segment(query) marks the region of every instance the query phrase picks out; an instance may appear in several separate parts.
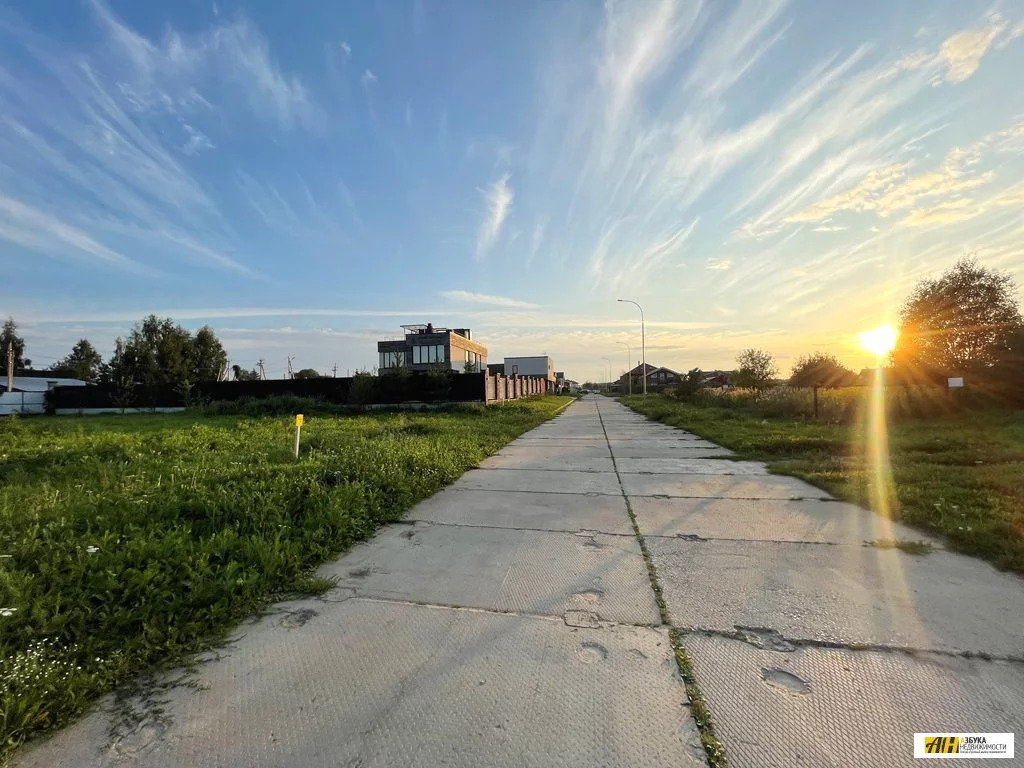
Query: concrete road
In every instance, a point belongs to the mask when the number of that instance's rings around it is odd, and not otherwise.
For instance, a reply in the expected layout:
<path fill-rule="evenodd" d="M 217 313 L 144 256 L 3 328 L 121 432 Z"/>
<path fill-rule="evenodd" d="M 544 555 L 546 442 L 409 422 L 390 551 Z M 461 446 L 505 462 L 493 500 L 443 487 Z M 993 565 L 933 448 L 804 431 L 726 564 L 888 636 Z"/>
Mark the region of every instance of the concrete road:
<path fill-rule="evenodd" d="M 733 461 L 730 452 L 679 430 L 655 424 L 604 398 L 589 397 L 516 441 L 375 537 L 322 568 L 339 586 L 321 598 L 287 603 L 241 627 L 234 642 L 190 670 L 149 682 L 127 702 L 109 699 L 73 726 L 21 752 L 17 766 L 503 766 L 698 766 L 706 763 L 663 618 L 680 630 L 731 766 L 911 766 L 914 731 L 1024 732 L 1024 581 L 944 550 L 922 557 L 864 546 L 876 538 L 925 538 L 793 479 L 768 475 L 755 463 Z M 642 542 L 665 601 L 657 602 Z"/>

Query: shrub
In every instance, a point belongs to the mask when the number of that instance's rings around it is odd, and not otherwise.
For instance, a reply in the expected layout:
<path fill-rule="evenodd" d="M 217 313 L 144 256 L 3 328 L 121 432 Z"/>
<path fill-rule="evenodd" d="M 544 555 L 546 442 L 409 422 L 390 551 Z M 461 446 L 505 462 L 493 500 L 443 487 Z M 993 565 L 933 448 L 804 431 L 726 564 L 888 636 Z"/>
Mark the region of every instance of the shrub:
<path fill-rule="evenodd" d="M 365 405 L 373 402 L 377 378 L 367 371 L 357 371 L 353 378 L 349 392 L 349 403 L 356 405 Z"/>

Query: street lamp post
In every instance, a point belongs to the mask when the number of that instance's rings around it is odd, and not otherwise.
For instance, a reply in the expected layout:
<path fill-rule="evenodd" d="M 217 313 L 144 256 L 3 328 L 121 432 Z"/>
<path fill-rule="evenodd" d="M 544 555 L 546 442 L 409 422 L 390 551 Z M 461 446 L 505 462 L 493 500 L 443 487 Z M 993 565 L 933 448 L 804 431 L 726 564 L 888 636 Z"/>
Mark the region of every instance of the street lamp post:
<path fill-rule="evenodd" d="M 639 303 L 633 300 L 621 299 L 617 299 L 618 302 L 632 303 L 640 310 L 642 342 L 642 369 L 643 391 L 645 397 L 647 393 L 647 377 L 645 351 L 645 342 L 644 319 L 643 309 Z"/>
<path fill-rule="evenodd" d="M 631 350 L 628 343 L 620 341 L 616 343 L 626 346 L 627 350 L 627 365 L 626 374 L 628 378 L 628 392 L 630 396 L 632 393 L 632 380 L 630 364 L 631 366 Z"/>
<path fill-rule="evenodd" d="M 610 380 L 611 362 L 610 358 L 606 357 L 602 357 L 601 359 L 605 360 L 607 364 L 607 376 L 608 376 L 606 388 L 610 390 L 611 378 Z"/>

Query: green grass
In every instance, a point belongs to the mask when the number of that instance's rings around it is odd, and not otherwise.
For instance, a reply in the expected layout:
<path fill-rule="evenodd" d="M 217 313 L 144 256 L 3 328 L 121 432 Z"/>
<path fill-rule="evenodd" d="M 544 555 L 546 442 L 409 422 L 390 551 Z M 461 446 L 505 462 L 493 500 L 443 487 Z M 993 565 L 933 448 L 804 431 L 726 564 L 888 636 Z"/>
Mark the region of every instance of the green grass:
<path fill-rule="evenodd" d="M 1024 571 L 1024 413 L 1005 410 L 975 410 L 922 419 L 903 417 L 889 424 L 889 447 L 893 486 L 882 494 L 876 491 L 873 469 L 867 458 L 867 433 L 862 412 L 848 423 L 828 423 L 792 416 L 766 416 L 752 409 L 681 403 L 662 396 L 622 398 L 625 404 L 655 420 L 686 429 L 734 450 L 743 458 L 766 461 L 772 471 L 801 477 L 841 498 L 870 508 L 879 506 L 875 499 L 886 498 L 892 517 L 945 538 L 948 548 L 988 559 L 1000 568 Z"/>
<path fill-rule="evenodd" d="M 234 623 L 283 595 L 321 591 L 328 585 L 311 575 L 312 568 L 405 512 L 523 432 L 551 417 L 569 398 L 550 397 L 485 408 L 464 407 L 443 412 L 306 417 L 300 461 L 291 456 L 293 429 L 290 418 L 169 414 L 0 420 L 0 763 L 30 736 L 66 723 L 100 695 L 154 668 L 180 661 L 222 639 Z"/>

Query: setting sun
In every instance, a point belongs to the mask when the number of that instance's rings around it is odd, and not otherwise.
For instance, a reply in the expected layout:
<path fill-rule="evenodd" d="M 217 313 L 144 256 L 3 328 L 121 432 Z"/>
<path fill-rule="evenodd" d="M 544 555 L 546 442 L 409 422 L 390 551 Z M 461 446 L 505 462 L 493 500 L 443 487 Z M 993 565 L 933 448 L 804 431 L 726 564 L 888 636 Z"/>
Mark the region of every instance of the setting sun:
<path fill-rule="evenodd" d="M 862 348 L 880 358 L 885 356 L 891 352 L 895 346 L 899 332 L 889 324 L 884 324 L 878 327 L 859 334 L 859 341 Z"/>

